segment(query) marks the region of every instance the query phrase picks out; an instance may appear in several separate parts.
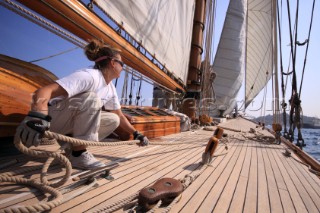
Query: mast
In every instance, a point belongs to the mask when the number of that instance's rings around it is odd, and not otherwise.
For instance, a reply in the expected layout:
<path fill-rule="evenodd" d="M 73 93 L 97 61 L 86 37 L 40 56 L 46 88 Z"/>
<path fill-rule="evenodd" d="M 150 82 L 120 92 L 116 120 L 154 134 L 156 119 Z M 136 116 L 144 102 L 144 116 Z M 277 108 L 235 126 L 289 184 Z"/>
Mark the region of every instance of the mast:
<path fill-rule="evenodd" d="M 183 83 L 182 83 L 172 75 L 166 73 L 166 71 L 160 68 L 144 55 L 136 48 L 129 43 L 126 39 L 122 37 L 104 21 L 92 12 L 80 2 L 76 0 L 62 0 L 60 1 L 54 0 L 32 1 L 24 0 L 17 0 L 29 8 L 81 38 L 86 41 L 93 38 L 101 39 L 105 42 L 121 50 L 123 59 L 125 63 L 134 69 L 138 70 L 142 74 L 157 82 L 167 88 L 171 90 L 180 92 L 185 90 Z"/>
<path fill-rule="evenodd" d="M 187 92 L 183 102 L 182 108 L 182 112 L 189 117 L 194 119 L 196 115 L 196 100 L 200 98 L 201 86 L 201 55 L 203 51 L 203 34 L 205 17 L 206 5 L 206 0 L 196 0 L 195 12 L 194 19 L 193 27 L 192 42 L 190 55 L 189 68 L 188 76 L 187 81 Z"/>
<path fill-rule="evenodd" d="M 280 139 L 282 129 L 281 120 L 280 110 L 279 97 L 279 90 L 278 69 L 278 50 L 277 41 L 278 43 L 277 34 L 277 0 L 273 0 L 272 3 L 272 12 L 273 16 L 272 20 L 273 28 L 273 54 L 274 82 L 274 89 L 273 98 L 274 98 L 273 102 L 274 106 L 273 117 L 273 122 L 272 126 L 275 133 L 276 142 L 281 143 L 281 137 Z"/>

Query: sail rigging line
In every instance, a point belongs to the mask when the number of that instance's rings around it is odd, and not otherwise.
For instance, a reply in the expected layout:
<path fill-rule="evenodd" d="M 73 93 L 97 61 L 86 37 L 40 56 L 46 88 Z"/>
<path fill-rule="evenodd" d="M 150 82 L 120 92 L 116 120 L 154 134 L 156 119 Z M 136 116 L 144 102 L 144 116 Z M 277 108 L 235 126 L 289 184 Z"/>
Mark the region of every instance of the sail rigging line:
<path fill-rule="evenodd" d="M 265 87 L 264 90 L 263 97 L 260 108 L 251 110 L 249 108 L 249 111 L 257 111 L 261 110 L 260 113 L 260 118 L 262 118 L 262 114 L 265 115 L 265 110 L 266 112 L 265 108 L 266 102 L 267 91 L 267 87 Z M 243 105 L 242 103 L 242 105 L 241 108 Z M 263 110 L 261 109 L 264 108 Z"/>
<path fill-rule="evenodd" d="M 282 72 L 282 75 L 284 75 L 288 76 L 294 73 L 292 72 L 294 71 L 290 71 L 289 73 L 289 71 L 286 73 Z"/>
<path fill-rule="evenodd" d="M 291 59 L 290 61 L 291 55 L 293 53 L 290 52 L 288 61 L 289 61 L 287 69 L 287 71 L 285 74 L 283 71 L 282 75 L 283 73 L 286 77 L 285 90 L 284 90 L 286 94 L 286 91 L 288 87 L 288 83 L 289 75 L 290 77 L 293 72 L 291 71 L 289 72 L 291 64 Z M 291 81 L 292 83 L 292 78 Z"/>
<path fill-rule="evenodd" d="M 34 60 L 29 61 L 29 63 L 39 62 L 40 61 L 55 57 L 61 55 L 65 54 L 66 53 L 70 52 L 74 50 L 79 49 L 79 47 L 76 47 L 69 49 L 56 54 L 51 55 L 46 57 Z"/>
<path fill-rule="evenodd" d="M 127 105 L 127 98 L 128 82 L 129 72 L 125 72 L 124 82 L 123 85 L 121 99 L 121 105 Z"/>
<path fill-rule="evenodd" d="M 306 40 L 307 44 L 305 52 L 304 65 L 303 63 L 302 76 L 300 85 L 299 94 L 299 98 L 301 98 L 301 94 L 302 88 L 304 77 L 305 70 L 307 57 L 308 53 L 308 50 L 310 42 L 310 38 L 313 21 L 314 11 L 315 4 L 315 0 L 313 2 L 311 17 L 310 25 L 309 27 L 308 38 Z"/>
<path fill-rule="evenodd" d="M 140 81 L 139 94 L 141 89 L 142 75 L 140 75 L 140 78 L 134 78 L 134 71 L 135 70 L 131 69 L 131 80 L 130 84 L 131 84 L 130 88 L 129 101 L 129 105 L 132 105 L 133 101 L 132 102 L 133 96 L 133 90 L 135 86 L 135 82 L 138 81 Z M 137 100 L 137 95 L 136 98 Z M 140 97 L 139 98 L 140 100 Z"/>
<path fill-rule="evenodd" d="M 201 76 L 202 87 L 201 85 L 202 93 L 201 92 L 200 95 L 198 113 L 199 116 L 203 114 L 209 115 L 210 113 L 210 108 L 211 110 L 210 103 L 212 102 L 205 102 L 202 100 L 208 99 L 213 100 L 211 99 L 215 99 L 215 95 L 213 86 L 213 82 L 215 77 L 211 77 L 214 75 L 214 71 L 212 69 L 211 63 L 213 59 L 212 57 L 212 53 L 213 47 L 212 49 L 213 39 L 214 23 L 215 5 L 216 1 L 214 0 L 208 0 L 206 3 L 206 19 L 205 36 L 204 47 L 203 49 L 205 54 L 204 59 L 202 63 L 201 69 L 203 73 Z"/>
<path fill-rule="evenodd" d="M 275 137 L 278 144 L 282 143 L 280 138 L 282 129 L 281 120 L 280 110 L 279 97 L 279 93 L 278 66 L 278 58 L 277 37 L 277 15 L 276 10 L 277 12 L 277 6 L 276 1 L 273 1 L 273 7 L 272 5 L 273 15 L 272 20 L 273 36 L 272 57 L 273 55 L 272 66 L 274 70 L 272 79 L 273 85 L 273 96 L 274 115 L 274 119 L 272 127 L 275 132 Z"/>
<path fill-rule="evenodd" d="M 293 66 L 292 64 L 293 70 L 294 73 L 295 71 L 294 56 L 293 42 L 293 38 L 291 26 L 291 22 L 290 7 L 289 0 L 287 0 L 287 11 L 288 15 L 289 29 L 290 41 L 291 51 L 290 57 L 291 55 Z M 291 142 L 293 141 L 293 130 L 294 132 L 293 125 L 293 111 L 294 109 L 292 104 L 292 100 L 290 100 L 289 99 L 290 106 L 289 123 L 289 130 L 288 137 Z M 293 98 L 293 86 L 294 82 L 292 82 L 292 90 L 291 99 Z M 295 79 L 295 73 L 293 75 L 293 79 Z M 295 22 L 295 24 L 295 29 L 297 26 Z"/>
<path fill-rule="evenodd" d="M 260 108 L 253 110 L 248 109 L 250 110 L 248 111 L 259 111 L 260 109 L 260 122 L 262 122 L 262 119 L 265 115 L 266 109 L 265 105 L 266 107 L 266 101 L 267 91 L 267 87 L 265 87 L 264 90 L 263 100 L 262 100 Z M 241 107 L 245 104 L 243 103 Z M 268 78 L 267 76 L 266 78 Z M 264 124 L 264 121 L 263 122 Z"/>
<path fill-rule="evenodd" d="M 257 111 L 261 111 L 261 110 L 263 106 L 263 102 L 262 100 L 260 107 L 257 109 L 249 109 L 249 111 L 253 112 Z"/>
<path fill-rule="evenodd" d="M 274 114 L 274 118 L 273 122 L 272 127 L 275 133 L 275 142 L 278 144 L 282 143 L 281 142 L 281 133 L 282 129 L 281 120 L 281 116 L 279 100 L 279 82 L 278 77 L 279 73 L 278 66 L 278 55 L 277 40 L 278 42 L 277 35 L 277 15 L 276 10 L 277 12 L 277 6 L 276 1 L 273 1 L 273 6 L 272 8 L 274 12 L 273 13 L 272 21 L 273 29 L 273 52 L 272 50 L 273 58 L 272 65 L 274 70 L 272 80 L 274 88 L 273 93 L 273 98 Z"/>
<path fill-rule="evenodd" d="M 74 44 L 79 47 L 83 48 L 86 44 L 87 43 L 78 38 L 65 31 L 53 24 L 47 21 L 39 16 L 28 10 L 13 2 L 9 0 L 5 0 L 5 2 L 1 1 L 0 4 L 1 5 L 6 8 L 14 12 L 30 21 L 47 30 L 66 40 Z"/>
<path fill-rule="evenodd" d="M 121 105 L 127 105 L 128 101 L 128 96 L 129 78 L 129 74 L 133 74 L 134 77 L 132 78 L 136 81 L 143 81 L 151 85 L 152 85 L 156 82 L 152 80 L 145 76 L 140 73 L 137 73 L 134 69 L 130 67 L 125 65 L 123 69 L 124 72 L 125 70 L 125 76 L 123 82 L 121 97 L 121 102 L 120 100 Z M 161 84 L 160 88 L 168 91 L 174 93 L 174 91 L 162 85 Z M 141 98 L 141 95 L 140 96 Z"/>
<path fill-rule="evenodd" d="M 114 87 L 115 85 L 115 88 L 117 88 L 118 80 L 120 78 L 116 78 L 115 83 Z"/>
<path fill-rule="evenodd" d="M 274 104 L 275 100 L 275 84 L 274 79 L 275 73 L 272 71 L 271 70 L 272 74 L 271 80 L 272 86 L 272 111 L 273 117 L 273 121 L 274 123 L 276 119 L 275 116 L 275 102 Z"/>
<path fill-rule="evenodd" d="M 296 72 L 295 68 L 296 54 L 296 42 L 293 41 L 293 33 L 294 33 L 291 28 L 291 22 L 290 5 L 289 0 L 287 0 L 287 7 L 288 17 L 289 27 L 290 43 L 291 49 L 292 65 L 293 81 L 292 86 L 292 90 L 296 91 L 297 90 L 296 85 Z M 297 40 L 298 18 L 298 5 L 296 11 L 295 29 L 294 27 L 295 35 L 295 41 Z M 297 4 L 299 4 L 299 0 L 297 0 Z M 292 45 L 295 44 L 294 46 Z"/>
<path fill-rule="evenodd" d="M 141 94 L 142 80 L 142 74 L 139 81 L 139 85 L 136 95 L 136 106 L 140 105 L 139 104 L 139 100 L 141 99 Z"/>
<path fill-rule="evenodd" d="M 305 146 L 304 140 L 302 136 L 301 129 L 301 118 L 300 114 L 301 108 L 301 103 L 300 96 L 298 93 L 297 87 L 296 68 L 295 70 L 296 62 L 296 58 L 297 48 L 296 50 L 297 44 L 297 34 L 298 28 L 299 6 L 299 0 L 297 0 L 296 14 L 295 18 L 296 26 L 295 32 L 292 32 L 291 27 L 290 7 L 289 0 L 287 0 L 287 7 L 289 23 L 291 49 L 292 55 L 293 76 L 292 83 L 292 92 L 290 100 L 291 109 L 290 110 L 290 116 L 289 123 L 290 121 L 289 135 L 289 139 L 292 143 L 294 139 L 294 133 L 296 126 L 298 131 L 298 136 L 296 145 L 300 147 L 302 149 L 303 146 Z M 293 33 L 295 33 L 295 37 L 294 46 L 293 45 Z"/>
<path fill-rule="evenodd" d="M 280 63 L 281 81 L 282 101 L 281 106 L 282 106 L 283 114 L 283 122 L 284 130 L 283 132 L 285 137 L 287 137 L 287 133 L 286 110 L 287 105 L 285 99 L 286 95 L 285 92 L 284 75 L 283 66 L 282 41 L 281 27 L 279 9 L 279 5 L 277 1 L 277 12 L 278 30 L 278 34 L 280 47 L 279 52 L 280 50 Z M 281 2 L 281 9 L 282 7 L 282 0 Z M 282 16 L 282 13 L 281 14 Z"/>
<path fill-rule="evenodd" d="M 132 99 L 133 95 L 132 97 L 133 85 L 134 79 L 133 75 L 133 71 L 132 69 L 131 77 L 130 88 L 130 92 L 128 98 L 129 96 L 129 105 L 132 105 Z"/>

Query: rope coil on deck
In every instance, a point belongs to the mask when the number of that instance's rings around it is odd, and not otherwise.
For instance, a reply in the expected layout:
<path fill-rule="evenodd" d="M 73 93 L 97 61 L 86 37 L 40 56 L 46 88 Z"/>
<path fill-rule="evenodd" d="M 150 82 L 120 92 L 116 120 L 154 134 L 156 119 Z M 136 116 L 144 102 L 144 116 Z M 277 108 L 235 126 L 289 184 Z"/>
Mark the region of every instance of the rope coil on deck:
<path fill-rule="evenodd" d="M 20 135 L 16 134 L 14 138 L 14 143 L 17 149 L 23 153 L 29 155 L 36 157 L 41 157 L 48 158 L 44 165 L 42 166 L 41 177 L 41 182 L 36 182 L 38 181 L 23 178 L 13 177 L 15 175 L 21 174 L 27 171 L 32 171 L 41 168 L 41 166 L 30 168 L 24 168 L 20 170 L 13 172 L 7 172 L 0 175 L 0 182 L 11 182 L 19 184 L 29 185 L 32 187 L 38 188 L 40 190 L 51 194 L 55 199 L 49 202 L 27 206 L 16 207 L 8 208 L 0 210 L 0 213 L 5 212 L 36 212 L 49 210 L 59 205 L 63 202 L 63 198 L 62 193 L 55 188 L 59 187 L 66 183 L 70 178 L 72 171 L 72 166 L 68 158 L 61 154 L 62 150 L 55 152 L 43 151 L 39 151 L 30 149 L 23 145 L 20 139 Z M 73 138 L 49 131 L 45 131 L 43 137 L 44 138 L 51 141 L 56 140 L 62 141 L 76 145 L 97 146 L 113 146 L 128 145 L 137 144 L 141 141 L 136 140 L 121 142 L 103 142 L 87 141 Z M 55 159 L 60 163 L 66 168 L 66 172 L 62 179 L 54 183 L 50 183 L 47 179 L 47 173 L 48 169 L 51 164 Z M 185 142 L 151 142 L 150 145 L 175 145 L 186 144 Z M 125 200 L 126 203 L 129 200 Z"/>
<path fill-rule="evenodd" d="M 44 203 L 40 203 L 32 205 L 27 206 L 15 207 L 3 209 L 0 210 L 0 213 L 9 213 L 13 212 L 18 213 L 33 212 L 37 212 L 49 210 L 61 204 L 63 199 L 62 193 L 52 187 L 30 179 L 14 177 L 5 175 L 1 175 L 0 177 L 0 181 L 3 182 L 13 182 L 18 184 L 29 185 L 47 193 L 51 194 L 54 198 L 54 200 Z"/>

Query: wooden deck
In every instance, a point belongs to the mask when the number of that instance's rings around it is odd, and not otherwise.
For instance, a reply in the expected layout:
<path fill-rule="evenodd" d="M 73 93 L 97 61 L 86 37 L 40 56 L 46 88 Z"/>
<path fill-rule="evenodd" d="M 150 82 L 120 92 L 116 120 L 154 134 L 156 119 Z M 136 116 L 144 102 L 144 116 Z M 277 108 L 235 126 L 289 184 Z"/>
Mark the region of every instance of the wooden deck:
<path fill-rule="evenodd" d="M 286 157 L 282 154 L 287 147 L 283 144 L 279 145 L 263 142 L 259 142 L 248 138 L 244 139 L 244 135 L 249 136 L 249 128 L 255 128 L 255 124 L 242 119 L 229 121 L 221 126 L 231 129 L 225 131 L 229 136 L 228 151 L 221 143 L 215 154 L 228 153 L 214 158 L 211 165 L 206 168 L 203 172 L 182 194 L 180 201 L 172 206 L 171 212 L 278 212 L 320 212 L 320 178 L 310 172 L 306 166 L 300 163 L 298 158 L 292 152 L 292 157 Z M 151 145 L 147 147 L 140 147 L 133 145 L 125 145 L 113 147 L 90 147 L 89 149 L 96 157 L 109 164 L 118 164 L 116 168 L 112 170 L 113 182 L 103 178 L 98 179 L 99 186 L 94 187 L 87 191 L 53 209 L 51 212 L 93 212 L 102 208 L 107 205 L 133 194 L 163 177 L 181 179 L 187 174 L 199 171 L 201 158 L 209 138 L 213 132 L 202 130 L 197 130 L 193 132 L 187 132 L 163 137 L 157 141 L 185 142 L 188 144 L 176 145 Z M 34 204 L 49 198 L 45 195 L 34 189 L 8 183 L 0 183 L 0 210 L 8 207 Z M 14 171 L 22 167 L 40 165 L 44 160 L 36 159 L 23 155 L 0 158 L 1 163 L 16 159 L 20 162 L 8 168 L 1 170 L 1 172 Z M 59 164 L 49 168 L 49 179 L 56 179 L 64 174 Z M 40 169 L 19 176 L 35 179 L 39 179 Z M 73 177 L 86 172 L 78 170 L 73 170 Z M 64 193 L 64 197 L 72 196 L 73 191 Z M 62 189 L 75 182 L 71 180 L 61 188 Z M 51 145 L 43 148 L 55 149 L 56 145 Z M 264 130 L 265 135 L 271 134 Z M 155 212 L 161 212 L 162 207 Z"/>

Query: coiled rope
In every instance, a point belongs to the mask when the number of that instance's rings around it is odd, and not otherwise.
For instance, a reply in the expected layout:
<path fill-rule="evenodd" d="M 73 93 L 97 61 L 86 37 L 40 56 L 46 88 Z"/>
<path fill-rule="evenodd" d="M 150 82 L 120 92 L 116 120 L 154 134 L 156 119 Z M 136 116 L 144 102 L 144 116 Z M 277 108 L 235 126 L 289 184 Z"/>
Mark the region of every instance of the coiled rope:
<path fill-rule="evenodd" d="M 47 202 L 27 206 L 13 207 L 8 208 L 0 210 L 0 213 L 7 212 L 36 212 L 49 210 L 59 205 L 63 202 L 63 197 L 62 193 L 55 188 L 59 187 L 65 184 L 70 178 L 72 171 L 72 166 L 68 158 L 61 154 L 63 148 L 56 152 L 43 151 L 39 151 L 30 149 L 23 145 L 19 135 L 16 134 L 14 138 L 14 143 L 17 149 L 23 153 L 31 156 L 38 157 L 48 158 L 44 164 L 42 168 L 40 182 L 34 180 L 23 178 L 18 177 L 14 177 L 14 175 L 22 174 L 27 171 L 32 171 L 41 167 L 39 166 L 31 168 L 24 168 L 20 170 L 14 172 L 10 172 L 4 173 L 0 175 L 0 182 L 11 182 L 19 184 L 28 185 L 37 188 L 43 192 L 51 194 L 54 198 L 54 200 Z M 44 131 L 43 138 L 46 139 L 53 140 L 53 139 L 70 143 L 74 145 L 97 146 L 112 146 L 127 145 L 138 144 L 141 142 L 137 140 L 126 141 L 122 142 L 99 142 L 82 140 L 66 136 L 56 133 L 48 131 Z M 66 172 L 62 179 L 54 183 L 50 183 L 47 179 L 47 172 L 49 167 L 55 159 L 66 168 Z M 186 144 L 186 142 L 150 142 L 150 145 L 175 145 Z"/>

